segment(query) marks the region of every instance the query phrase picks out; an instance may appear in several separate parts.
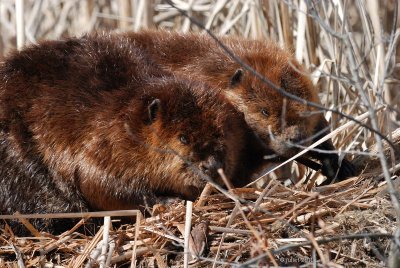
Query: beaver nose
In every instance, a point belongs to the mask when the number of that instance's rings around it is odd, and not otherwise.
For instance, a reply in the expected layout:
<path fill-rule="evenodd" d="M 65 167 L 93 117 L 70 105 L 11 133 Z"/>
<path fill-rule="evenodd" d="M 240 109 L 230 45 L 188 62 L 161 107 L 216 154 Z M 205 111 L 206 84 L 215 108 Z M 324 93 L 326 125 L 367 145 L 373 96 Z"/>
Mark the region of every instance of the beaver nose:
<path fill-rule="evenodd" d="M 295 135 L 289 138 L 289 142 L 294 143 L 292 144 L 297 144 L 301 143 L 304 139 L 304 135 L 303 135 L 300 133 L 296 133 Z"/>
<path fill-rule="evenodd" d="M 206 160 L 202 161 L 199 165 L 200 170 L 209 176 L 213 178 L 215 178 L 217 175 L 218 177 L 218 172 L 217 172 L 219 168 L 222 168 L 222 164 L 213 156 L 209 156 Z"/>
<path fill-rule="evenodd" d="M 285 131 L 287 134 L 288 141 L 293 144 L 297 144 L 302 143 L 306 136 L 304 132 L 303 134 L 298 127 L 293 126 L 288 128 Z"/>

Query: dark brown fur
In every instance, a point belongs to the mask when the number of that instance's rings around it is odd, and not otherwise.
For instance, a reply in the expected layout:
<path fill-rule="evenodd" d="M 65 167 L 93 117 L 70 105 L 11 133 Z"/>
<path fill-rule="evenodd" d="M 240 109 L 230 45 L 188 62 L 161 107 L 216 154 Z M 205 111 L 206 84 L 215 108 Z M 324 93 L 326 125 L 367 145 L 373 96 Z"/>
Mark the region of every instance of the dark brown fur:
<path fill-rule="evenodd" d="M 259 165 L 263 152 L 262 145 L 247 126 L 243 115 L 235 110 L 217 90 L 212 90 L 200 83 L 180 80 L 162 71 L 143 53 L 121 36 L 103 35 L 56 41 L 48 41 L 12 54 L 0 68 L 0 213 L 45 213 L 96 210 L 131 209 L 154 202 L 158 197 L 173 196 L 192 200 L 197 197 L 205 183 L 205 174 L 221 184 L 216 169 L 223 168 L 227 176 L 235 186 L 242 186 Z M 34 225 L 40 229 L 51 222 L 35 221 Z"/>
<path fill-rule="evenodd" d="M 280 93 L 269 87 L 249 72 L 242 70 L 242 66 L 229 57 L 225 51 L 213 40 L 207 34 L 180 34 L 172 32 L 155 31 L 126 34 L 134 45 L 142 48 L 149 52 L 158 63 L 162 65 L 169 71 L 185 75 L 190 78 L 206 81 L 214 87 L 224 89 L 225 95 L 238 110 L 244 112 L 247 123 L 263 140 L 268 148 L 272 149 L 275 153 L 284 158 L 292 156 L 299 150 L 295 145 L 307 146 L 312 142 L 329 133 L 328 125 L 321 112 L 313 108 L 288 98 L 284 98 Z M 273 42 L 226 37 L 221 40 L 236 55 L 273 83 L 292 94 L 312 102 L 319 103 L 317 92 L 301 65 L 296 61 L 290 53 L 280 48 Z M 355 174 L 351 163 L 344 159 L 340 169 L 337 153 L 328 153 L 310 152 L 307 157 L 319 160 L 322 165 L 322 173 L 329 178 L 328 182 L 337 176 L 340 180 Z M 335 149 L 330 140 L 316 148 L 330 151 Z"/>

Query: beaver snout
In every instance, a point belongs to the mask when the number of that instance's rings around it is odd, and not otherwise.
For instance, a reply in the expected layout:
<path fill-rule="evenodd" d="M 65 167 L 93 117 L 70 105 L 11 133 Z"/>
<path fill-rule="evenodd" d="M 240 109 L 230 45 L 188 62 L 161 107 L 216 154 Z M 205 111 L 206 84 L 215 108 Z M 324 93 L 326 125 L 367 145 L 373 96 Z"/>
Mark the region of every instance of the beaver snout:
<path fill-rule="evenodd" d="M 285 136 L 289 144 L 289 146 L 295 147 L 296 144 L 300 144 L 303 143 L 306 138 L 307 134 L 303 132 L 305 131 L 301 131 L 299 127 L 295 126 L 292 126 L 285 129 L 282 134 L 285 139 Z"/>
<path fill-rule="evenodd" d="M 307 146 L 309 142 L 306 142 L 307 133 L 297 126 L 291 126 L 286 128 L 280 133 L 276 135 L 271 135 L 271 146 L 274 151 L 278 154 L 282 156 L 291 156 L 298 152 L 301 146 Z"/>
<path fill-rule="evenodd" d="M 202 161 L 199 165 L 200 170 L 204 173 L 209 176 L 213 179 L 217 178 L 219 176 L 218 171 L 218 169 L 223 168 L 223 167 L 222 163 L 213 156 L 209 156 L 206 160 Z"/>

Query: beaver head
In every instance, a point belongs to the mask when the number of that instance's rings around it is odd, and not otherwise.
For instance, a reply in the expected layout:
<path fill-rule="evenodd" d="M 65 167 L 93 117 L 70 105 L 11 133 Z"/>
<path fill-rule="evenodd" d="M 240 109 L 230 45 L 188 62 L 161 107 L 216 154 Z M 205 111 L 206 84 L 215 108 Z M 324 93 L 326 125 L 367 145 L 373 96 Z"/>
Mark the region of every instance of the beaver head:
<path fill-rule="evenodd" d="M 146 85 L 139 103 L 136 99 L 129 106 L 130 111 L 126 112 L 126 126 L 132 143 L 138 143 L 146 154 L 141 157 L 151 160 L 151 172 L 148 167 L 143 170 L 148 170 L 152 186 L 158 194 L 178 194 L 187 199 L 195 199 L 209 178 L 219 184 L 224 185 L 217 170 L 222 168 L 227 178 L 232 181 L 237 181 L 243 173 L 238 166 L 245 148 L 247 136 L 251 132 L 245 122 L 243 114 L 239 112 L 230 104 L 215 90 L 210 90 L 200 83 L 164 78 L 153 82 Z M 142 119 L 142 127 L 138 126 L 138 122 L 129 118 L 136 118 L 140 115 Z"/>
<path fill-rule="evenodd" d="M 272 149 L 276 154 L 289 157 L 295 154 L 302 146 L 306 146 L 311 143 L 314 130 L 320 118 L 320 114 L 313 113 L 314 109 L 300 102 L 285 97 L 249 72 L 245 72 L 240 67 L 233 71 L 233 72 L 226 95 L 239 109 L 245 113 L 246 121 L 260 136 L 264 141 L 268 147 Z M 258 59 L 254 57 L 250 57 L 249 63 L 261 74 L 265 75 L 273 84 L 296 96 L 312 102 L 318 102 L 316 91 L 313 87 L 310 80 L 301 75 L 295 68 L 288 63 L 284 64 L 271 63 L 264 65 L 258 64 L 261 62 L 265 63 L 267 59 Z M 267 61 L 272 61 L 269 57 Z"/>

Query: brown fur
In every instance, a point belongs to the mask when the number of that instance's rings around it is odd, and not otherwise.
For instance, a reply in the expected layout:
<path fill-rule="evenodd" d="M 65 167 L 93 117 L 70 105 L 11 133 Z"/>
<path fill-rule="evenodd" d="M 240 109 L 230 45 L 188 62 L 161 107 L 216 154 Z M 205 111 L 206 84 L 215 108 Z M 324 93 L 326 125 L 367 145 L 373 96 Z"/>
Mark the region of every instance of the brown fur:
<path fill-rule="evenodd" d="M 243 115 L 235 110 L 217 90 L 212 90 L 203 84 L 173 77 L 155 65 L 147 55 L 120 36 L 104 35 L 57 41 L 49 41 L 27 48 L 8 57 L 0 70 L 0 213 L 40 213 L 90 210 L 134 209 L 146 203 L 151 204 L 159 197 L 173 196 L 192 200 L 197 197 L 205 183 L 205 174 L 221 184 L 216 169 L 223 168 L 228 178 L 237 186 L 243 185 L 258 166 L 263 154 L 262 145 L 247 126 Z M 36 226 L 43 227 L 43 222 L 37 221 Z"/>
<path fill-rule="evenodd" d="M 138 33 L 126 33 L 134 45 L 144 49 L 152 55 L 154 59 L 169 71 L 185 75 L 191 79 L 197 79 L 205 81 L 214 87 L 224 89 L 225 95 L 236 108 L 245 114 L 246 122 L 263 140 L 268 148 L 272 149 L 277 154 L 285 158 L 293 155 L 299 150 L 295 145 L 307 146 L 313 141 L 329 132 L 327 123 L 322 114 L 314 108 L 284 97 L 277 91 L 269 87 L 249 72 L 241 71 L 242 66 L 229 57 L 225 51 L 213 40 L 207 34 L 180 34 L 172 32 L 158 31 L 146 31 Z M 301 65 L 295 60 L 291 54 L 280 48 L 274 42 L 226 37 L 221 40 L 236 55 L 273 83 L 290 93 L 311 102 L 319 103 L 317 92 Z M 355 170 L 348 161 L 344 160 L 343 168 L 339 170 L 338 156 L 334 153 L 324 154 L 311 151 L 307 156 L 321 161 L 323 174 L 332 179 L 336 176 L 340 179 L 353 175 Z M 331 140 L 320 145 L 317 149 L 334 150 Z"/>

